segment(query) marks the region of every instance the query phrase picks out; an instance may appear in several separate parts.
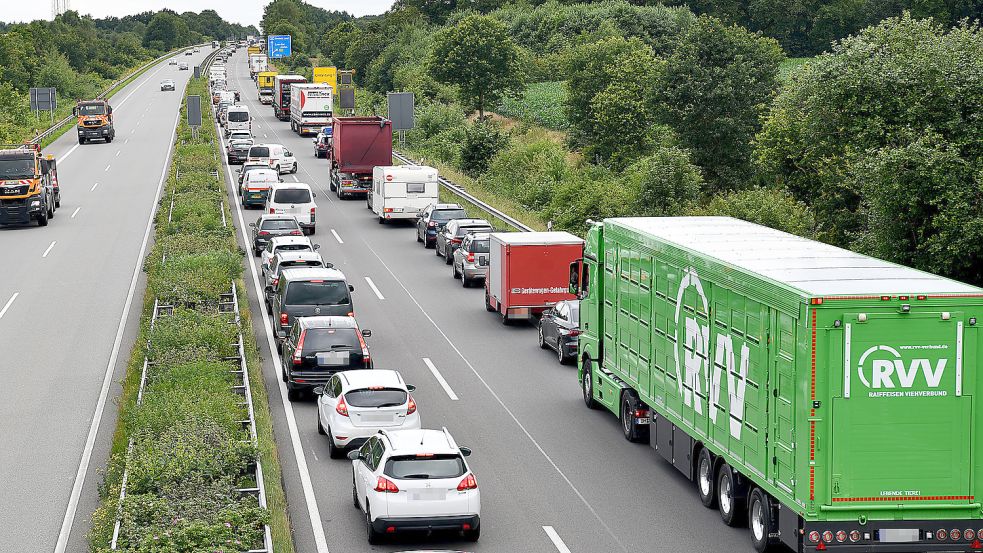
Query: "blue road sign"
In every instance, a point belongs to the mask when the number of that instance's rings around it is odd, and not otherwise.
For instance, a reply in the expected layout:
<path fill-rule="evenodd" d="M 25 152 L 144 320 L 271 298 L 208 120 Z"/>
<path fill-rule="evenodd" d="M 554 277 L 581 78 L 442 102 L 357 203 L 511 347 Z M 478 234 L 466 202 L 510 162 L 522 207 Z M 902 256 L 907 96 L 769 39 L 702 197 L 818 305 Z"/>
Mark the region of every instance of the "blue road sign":
<path fill-rule="evenodd" d="M 267 50 L 269 58 L 273 59 L 287 57 L 291 55 L 291 35 L 272 35 L 268 37 L 268 46 Z"/>

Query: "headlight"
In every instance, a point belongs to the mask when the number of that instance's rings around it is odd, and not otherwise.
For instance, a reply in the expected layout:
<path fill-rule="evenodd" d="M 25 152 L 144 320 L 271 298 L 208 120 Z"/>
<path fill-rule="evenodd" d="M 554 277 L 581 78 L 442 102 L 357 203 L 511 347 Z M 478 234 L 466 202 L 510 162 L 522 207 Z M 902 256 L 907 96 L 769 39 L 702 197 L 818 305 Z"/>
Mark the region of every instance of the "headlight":
<path fill-rule="evenodd" d="M 37 207 L 40 206 L 40 202 L 39 200 L 35 200 L 31 202 L 31 206 L 33 207 Z"/>

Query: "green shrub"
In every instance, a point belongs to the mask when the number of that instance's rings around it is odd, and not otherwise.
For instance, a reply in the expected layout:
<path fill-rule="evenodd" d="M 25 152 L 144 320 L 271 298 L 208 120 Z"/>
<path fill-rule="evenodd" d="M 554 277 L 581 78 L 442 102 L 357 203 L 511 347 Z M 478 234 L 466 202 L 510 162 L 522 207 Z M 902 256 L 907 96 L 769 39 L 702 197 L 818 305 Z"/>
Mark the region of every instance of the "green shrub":
<path fill-rule="evenodd" d="M 506 97 L 502 102 L 498 111 L 503 115 L 556 130 L 564 130 L 570 125 L 564 108 L 566 104 L 568 93 L 566 82 L 562 81 L 532 83 L 528 85 L 522 94 L 516 97 Z"/>
<path fill-rule="evenodd" d="M 206 313 L 184 308 L 177 308 L 172 315 L 158 317 L 153 329 L 148 335 L 150 342 L 147 352 L 149 360 L 156 363 L 174 365 L 202 361 L 221 361 L 227 357 L 237 355 L 237 350 L 233 345 L 237 338 L 238 328 L 230 322 L 230 318 L 228 314 Z"/>
<path fill-rule="evenodd" d="M 543 211 L 547 218 L 553 221 L 555 229 L 562 229 L 583 235 L 588 218 L 598 220 L 603 218 L 630 215 L 635 208 L 637 197 L 632 188 L 624 183 L 622 177 L 613 171 L 602 167 L 586 165 L 578 170 L 566 174 L 564 179 L 556 186 L 549 205 Z"/>
<path fill-rule="evenodd" d="M 487 170 L 490 160 L 508 143 L 509 137 L 496 123 L 488 121 L 477 121 L 465 127 L 464 140 L 461 145 L 459 166 L 467 175 L 476 176 L 482 174 Z"/>
<path fill-rule="evenodd" d="M 230 291 L 232 280 L 242 273 L 241 252 L 227 250 L 170 256 L 148 276 L 148 290 L 162 303 L 176 305 L 213 305 L 218 301 L 220 294 Z"/>
<path fill-rule="evenodd" d="M 529 139 L 524 136 L 522 140 L 513 140 L 509 147 L 501 151 L 492 159 L 487 172 L 481 179 L 481 185 L 494 193 L 513 200 L 526 209 L 538 211 L 550 203 L 554 191 L 558 184 L 565 179 L 572 170 L 567 159 L 568 153 L 562 146 L 547 138 L 537 138 Z"/>
<path fill-rule="evenodd" d="M 636 162 L 625 171 L 624 176 L 626 181 L 638 198 L 632 215 L 643 216 L 667 216 L 676 215 L 687 206 L 699 198 L 703 181 L 699 168 L 692 163 L 689 151 L 673 146 L 661 146 L 652 154 Z"/>
<path fill-rule="evenodd" d="M 785 191 L 767 188 L 753 188 L 745 190 L 722 194 L 713 197 L 706 206 L 695 207 L 690 210 L 690 215 L 713 215 L 734 217 L 804 237 L 813 237 L 815 222 L 814 214 L 806 205 L 798 201 Z"/>

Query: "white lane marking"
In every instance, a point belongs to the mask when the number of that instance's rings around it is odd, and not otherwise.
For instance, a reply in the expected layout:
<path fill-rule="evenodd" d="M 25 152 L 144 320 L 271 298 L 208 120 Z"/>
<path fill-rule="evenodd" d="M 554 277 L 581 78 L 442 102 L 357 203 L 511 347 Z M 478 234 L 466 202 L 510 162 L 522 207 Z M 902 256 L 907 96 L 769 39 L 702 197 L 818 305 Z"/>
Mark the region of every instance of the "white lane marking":
<path fill-rule="evenodd" d="M 313 456 L 316 461 L 319 461 L 319 459 L 317 455 L 315 450 L 312 447 L 311 452 Z"/>
<path fill-rule="evenodd" d="M 70 150 L 64 154 L 61 158 L 57 160 L 57 163 L 63 163 L 65 159 L 66 159 L 77 149 L 78 149 L 81 144 L 75 144 L 72 148 L 68 149 Z"/>
<path fill-rule="evenodd" d="M 90 192 L 94 191 L 98 186 L 100 184 L 97 182 L 90 188 Z"/>
<path fill-rule="evenodd" d="M 376 285 L 369 276 L 364 276 L 365 279 L 370 287 L 378 298 L 378 299 L 382 300 L 386 299 L 384 297 Z"/>
<path fill-rule="evenodd" d="M 627 548 L 575 485 L 519 420 L 512 410 L 505 403 L 500 396 L 488 383 L 422 306 L 404 284 L 367 241 L 364 241 L 367 249 L 374 255 L 411 300 L 461 359 L 491 395 L 509 416 L 541 454 L 560 476 L 620 548 L 627 552 Z"/>
<path fill-rule="evenodd" d="M 164 181 L 168 172 L 170 158 L 176 136 L 176 129 L 180 116 L 180 112 L 175 118 L 174 129 L 164 162 L 163 167 L 151 208 L 140 251 L 137 257 L 117 331 L 110 358 L 108 362 L 98 401 L 94 412 L 81 458 L 55 549 L 55 553 L 65 553 L 77 510 L 81 492 L 89 466 L 93 448 L 107 400 L 115 366 L 118 358 L 125 328 L 134 297 L 136 287 L 142 268 L 140 260 L 144 259 Z"/>
<path fill-rule="evenodd" d="M 339 244 L 344 244 L 344 242 L 339 235 L 334 229 L 330 229 L 331 234 L 332 234 Z"/>
<path fill-rule="evenodd" d="M 41 257 L 45 259 L 55 245 L 57 241 L 52 241 L 49 246 L 45 249 Z"/>
<path fill-rule="evenodd" d="M 291 178 L 296 182 L 300 182 L 296 175 L 291 175 Z"/>
<path fill-rule="evenodd" d="M 118 150 L 115 155 L 115 157 L 118 157 L 122 151 Z"/>
<path fill-rule="evenodd" d="M 423 361 L 427 366 L 430 371 L 452 401 L 458 401 L 458 397 L 438 370 L 429 358 L 423 358 Z"/>
<path fill-rule="evenodd" d="M 131 134 L 134 134 L 136 129 L 135 128 L 131 130 Z"/>
<path fill-rule="evenodd" d="M 310 472 L 300 438 L 293 407 L 287 397 L 287 391 L 284 383 L 278 379 L 281 403 L 284 410 L 291 442 L 311 523 L 317 553 L 329 553 L 326 537 L 312 484 Z M 269 317 L 263 316 L 263 327 L 266 334 L 269 351 L 276 352 L 272 327 Z M 263 290 L 260 286 L 255 264 L 247 258 L 246 263 L 249 267 L 253 285 L 258 298 L 263 296 Z M 240 202 L 235 202 L 240 234 L 244 243 L 249 244 L 245 231 L 246 226 Z M 283 369 L 278 355 L 272 355 L 275 372 L 279 373 Z M 228 184 L 234 182 L 230 165 L 223 159 L 229 179 Z M 216 131 L 219 132 L 220 144 L 224 150 L 226 143 L 216 123 Z"/>
<path fill-rule="evenodd" d="M 19 292 L 15 292 L 9 299 L 4 306 L 0 311 L 0 320 L 4 316 L 17 297 L 19 296 Z"/>
<path fill-rule="evenodd" d="M 129 142 L 129 138 L 126 138 L 124 142 L 124 145 L 128 143 Z"/>
<path fill-rule="evenodd" d="M 571 553 L 569 549 L 552 526 L 542 526 L 543 529 L 558 551 L 560 553 Z"/>
<path fill-rule="evenodd" d="M 103 170 L 106 172 L 108 172 L 111 167 L 111 164 L 107 164 L 106 168 Z"/>
<path fill-rule="evenodd" d="M 269 136 L 265 133 L 263 134 L 264 138 L 266 138 Z"/>
<path fill-rule="evenodd" d="M 81 208 L 82 207 L 77 207 L 73 212 L 70 218 L 75 218 L 75 217 L 79 212 Z"/>

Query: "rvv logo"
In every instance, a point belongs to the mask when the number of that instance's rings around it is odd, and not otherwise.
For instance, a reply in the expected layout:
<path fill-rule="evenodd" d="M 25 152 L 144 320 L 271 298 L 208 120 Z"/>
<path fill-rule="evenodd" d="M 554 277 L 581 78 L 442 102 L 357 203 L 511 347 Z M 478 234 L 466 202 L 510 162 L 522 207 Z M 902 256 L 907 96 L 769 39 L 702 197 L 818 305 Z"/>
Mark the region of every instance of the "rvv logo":
<path fill-rule="evenodd" d="M 913 358 L 906 364 L 899 351 L 890 346 L 880 345 L 868 348 L 860 357 L 857 366 L 857 374 L 862 383 L 869 389 L 911 389 L 918 383 L 924 382 L 926 388 L 938 388 L 944 375 L 948 359 L 944 357 L 935 360 L 934 365 L 931 359 L 921 358 Z"/>

